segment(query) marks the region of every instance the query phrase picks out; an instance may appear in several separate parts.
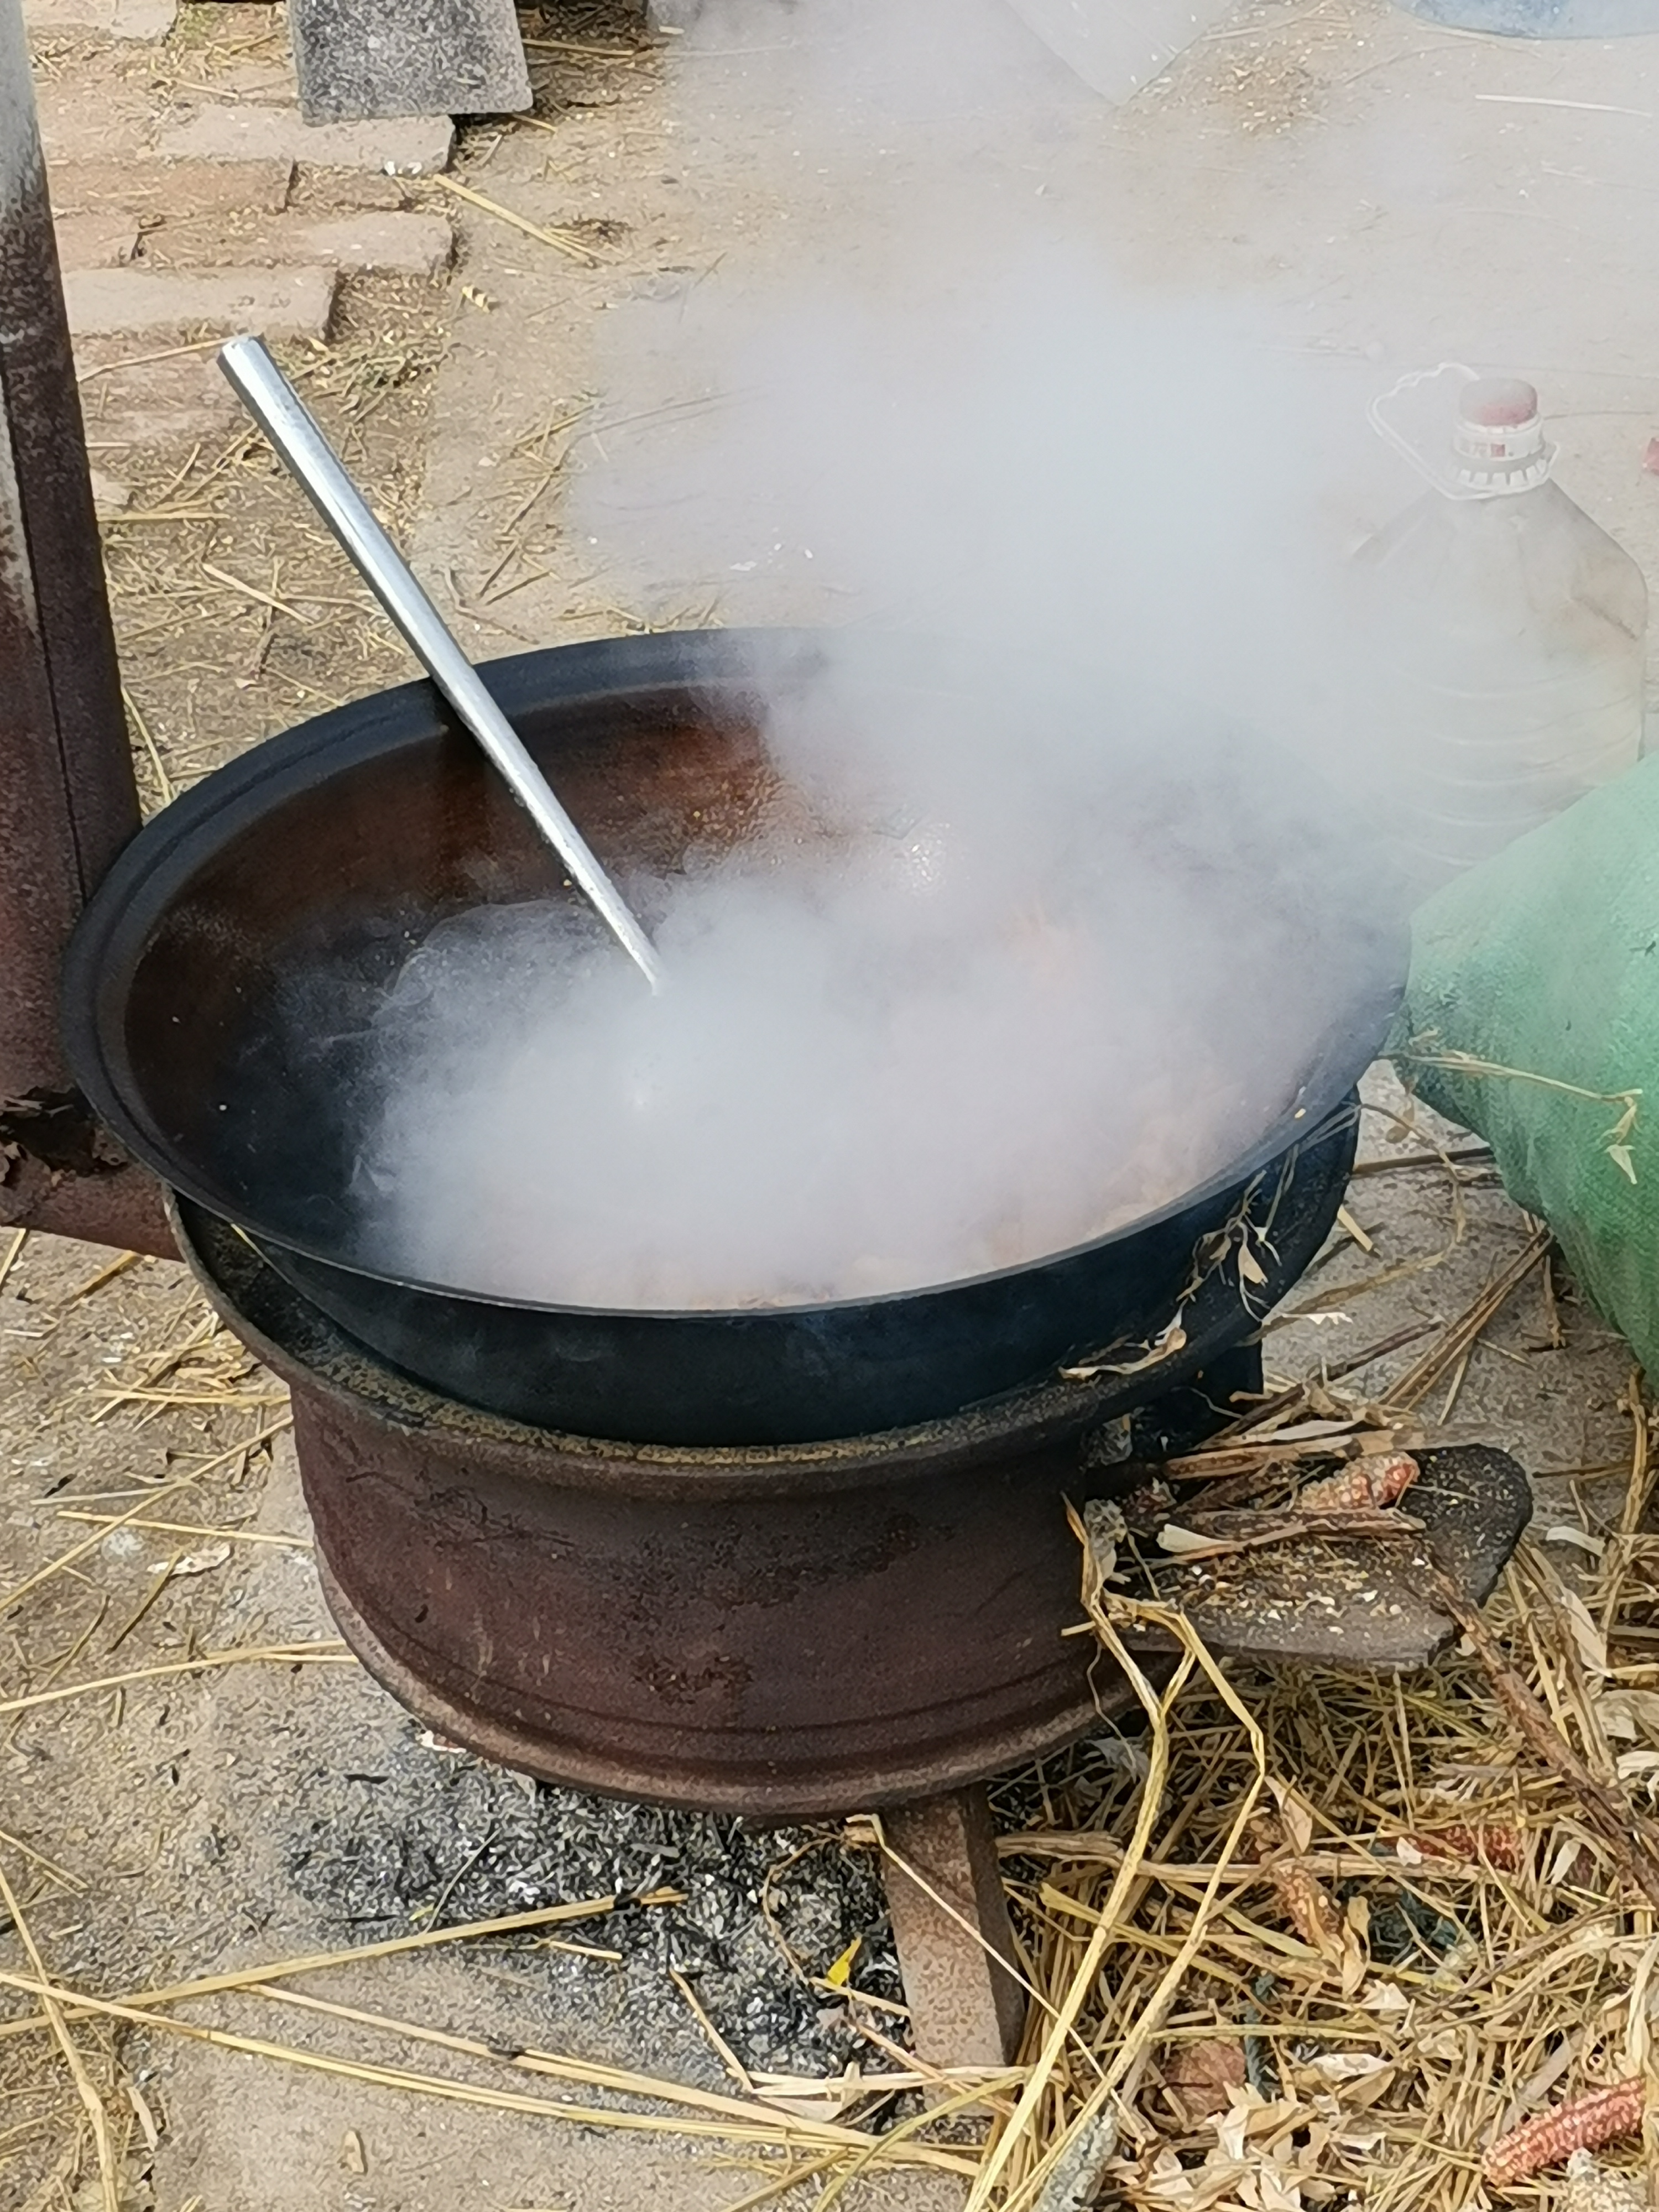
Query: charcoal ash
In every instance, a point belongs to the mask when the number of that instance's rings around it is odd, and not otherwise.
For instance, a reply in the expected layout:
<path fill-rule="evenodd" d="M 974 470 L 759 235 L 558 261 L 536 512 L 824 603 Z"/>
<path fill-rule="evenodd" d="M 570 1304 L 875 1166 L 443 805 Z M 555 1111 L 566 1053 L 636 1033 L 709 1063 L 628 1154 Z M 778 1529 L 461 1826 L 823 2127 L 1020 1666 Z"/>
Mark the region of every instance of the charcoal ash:
<path fill-rule="evenodd" d="M 672 1977 L 678 1972 L 741 2063 L 757 2070 L 819 2075 L 871 2053 L 849 2027 L 845 2008 L 809 1985 L 858 1942 L 854 1979 L 860 1989 L 894 2002 L 902 1999 L 876 1853 L 847 1847 L 835 1828 L 758 1828 L 732 1818 L 653 1808 L 538 1784 L 462 1754 L 434 1748 L 413 1727 L 373 1771 L 342 1777 L 328 1817 L 307 1820 L 289 1832 L 286 1857 L 291 1882 L 317 1913 L 325 1941 L 368 1942 L 413 1929 L 471 1923 L 596 1896 L 635 1899 L 663 1887 L 681 1892 L 684 1901 L 665 1905 L 625 1905 L 605 1917 L 506 1938 L 494 1959 L 543 1986 L 550 2013 L 576 2006 L 604 2021 L 603 2039 L 625 2063 L 641 2048 L 671 2051 L 681 2075 L 714 2087 L 731 2086 Z M 618 1963 L 545 1948 L 547 1935 L 623 1954 Z"/>

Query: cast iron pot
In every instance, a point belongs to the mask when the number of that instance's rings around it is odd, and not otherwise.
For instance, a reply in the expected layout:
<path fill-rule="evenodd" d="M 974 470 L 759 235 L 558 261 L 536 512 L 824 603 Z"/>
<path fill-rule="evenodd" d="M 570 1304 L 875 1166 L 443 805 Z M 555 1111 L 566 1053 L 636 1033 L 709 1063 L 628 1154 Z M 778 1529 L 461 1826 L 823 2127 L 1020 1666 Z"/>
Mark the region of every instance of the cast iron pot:
<path fill-rule="evenodd" d="M 1329 1224 L 1352 1143 L 1349 1094 L 1385 1035 L 1403 986 L 1407 938 L 1371 840 L 1345 820 L 1341 875 L 1285 876 L 1285 855 L 1330 849 L 1331 803 L 1269 744 L 1123 689 L 1101 692 L 1102 726 L 1133 725 L 1141 769 L 1126 775 L 1124 801 L 1151 836 L 1179 839 L 1188 793 L 1236 781 L 1251 832 L 1193 862 L 1236 875 L 1237 898 L 1285 900 L 1284 956 L 1272 975 L 1241 980 L 1240 1021 L 1267 1021 L 1287 994 L 1310 994 L 1325 1024 L 1319 1049 L 1262 1099 L 1258 1139 L 1199 1189 L 1108 1237 L 1015 1268 L 919 1291 L 805 1307 L 678 1312 L 596 1311 L 492 1297 L 379 1273 L 356 1249 L 349 1186 L 359 1134 L 353 1114 L 368 1018 L 410 950 L 439 920 L 480 904 L 558 896 L 557 869 L 499 780 L 424 682 L 378 694 L 270 739 L 211 775 L 150 822 L 122 854 L 84 915 L 64 962 L 64 1031 L 76 1080 L 111 1129 L 165 1182 L 242 1231 L 285 1278 L 371 1350 L 438 1391 L 530 1425 L 648 1444 L 767 1445 L 868 1434 L 949 1416 L 1072 1367 L 1123 1375 L 1147 1360 L 1150 1394 L 1183 1379 L 1181 1316 L 1207 1283 L 1206 1351 L 1252 1333 L 1261 1306 L 1237 1264 L 1240 1224 L 1279 1209 L 1303 1161 L 1317 1156 L 1317 1181 L 1297 1212 L 1302 1265 Z M 698 844 L 741 839 L 772 784 L 757 691 L 807 679 L 825 650 L 814 633 L 674 633 L 552 648 L 486 665 L 485 679 L 608 868 L 638 893 Z M 934 660 L 896 641 L 869 681 L 938 690 Z M 1340 1163 L 1332 1129 L 1348 1128 Z"/>

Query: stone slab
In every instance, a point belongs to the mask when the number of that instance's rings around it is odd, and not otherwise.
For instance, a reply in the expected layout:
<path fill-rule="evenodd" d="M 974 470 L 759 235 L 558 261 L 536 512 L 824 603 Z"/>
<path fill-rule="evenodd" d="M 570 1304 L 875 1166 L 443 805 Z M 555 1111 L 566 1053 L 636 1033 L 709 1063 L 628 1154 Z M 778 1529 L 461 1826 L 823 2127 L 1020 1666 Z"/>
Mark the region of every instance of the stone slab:
<path fill-rule="evenodd" d="M 332 269 L 301 267 L 292 269 L 153 272 L 131 269 L 70 271 L 64 278 L 70 332 L 76 337 L 203 329 L 234 333 L 252 332 L 268 337 L 327 336 L 337 276 Z"/>
<path fill-rule="evenodd" d="M 135 218 L 113 210 L 58 216 L 54 226 L 60 265 L 65 271 L 121 266 L 131 261 L 139 240 L 139 226 Z"/>
<path fill-rule="evenodd" d="M 290 0 L 289 17 L 302 112 L 308 123 L 319 124 L 447 113 L 476 114 L 528 110 L 533 100 L 514 0 Z"/>
<path fill-rule="evenodd" d="M 97 35 L 124 40 L 158 44 L 173 30 L 178 13 L 177 0 L 24 0 L 25 26 L 32 35 Z"/>
<path fill-rule="evenodd" d="M 38 76 L 35 92 L 40 131 L 49 171 L 59 164 L 76 161 L 122 162 L 143 159 L 151 149 L 154 127 L 153 101 L 147 86 L 136 80 L 104 81 L 91 93 L 76 69 L 67 69 L 54 76 Z"/>
<path fill-rule="evenodd" d="M 395 213 L 372 211 L 337 217 L 292 220 L 287 241 L 296 259 L 333 264 L 348 271 L 378 271 L 420 276 L 437 276 L 448 268 L 453 257 L 454 241 L 451 224 L 441 216 L 421 212 Z"/>
<path fill-rule="evenodd" d="M 276 214 L 287 205 L 295 166 L 290 159 L 275 157 L 247 161 L 65 160 L 52 162 L 48 174 L 52 202 L 57 217 L 113 209 L 136 216 L 218 214 L 240 210 Z"/>
<path fill-rule="evenodd" d="M 178 356 L 168 352 L 167 341 L 154 348 L 122 333 L 77 340 L 75 356 L 82 376 L 81 397 L 89 448 L 97 465 L 112 470 L 125 467 L 125 455 L 141 449 L 182 443 L 186 446 L 246 421 L 246 416 L 208 349 Z M 166 356 L 159 359 L 132 358 L 155 353 Z"/>
<path fill-rule="evenodd" d="M 377 271 L 421 276 L 436 276 L 449 266 L 453 252 L 453 232 L 442 215 L 427 212 L 348 211 L 343 213 L 294 210 L 255 221 L 242 214 L 225 222 L 188 220 L 164 225 L 149 234 L 146 259 L 156 267 L 179 270 L 213 267 L 264 268 L 305 264 L 335 267 L 350 273 Z"/>
<path fill-rule="evenodd" d="M 249 105 L 235 107 L 209 106 L 162 132 L 157 149 L 163 157 L 208 161 L 282 160 L 322 167 L 378 170 L 395 175 L 419 175 L 446 168 L 453 146 L 453 124 L 447 114 L 384 121 L 307 125 L 294 107 Z"/>

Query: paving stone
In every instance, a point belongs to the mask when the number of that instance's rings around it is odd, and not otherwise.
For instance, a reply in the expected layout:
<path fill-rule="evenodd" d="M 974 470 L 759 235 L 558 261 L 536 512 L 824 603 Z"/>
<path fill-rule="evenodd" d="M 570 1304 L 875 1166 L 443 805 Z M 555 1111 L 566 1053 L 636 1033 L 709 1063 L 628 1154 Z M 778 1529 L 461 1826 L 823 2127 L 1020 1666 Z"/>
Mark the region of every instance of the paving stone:
<path fill-rule="evenodd" d="M 246 419 L 210 350 L 149 360 L 136 359 L 133 337 L 118 333 L 77 341 L 76 353 L 88 446 L 95 462 L 105 466 L 102 457 L 161 446 L 194 443 Z M 141 355 L 150 350 L 141 340 L 136 350 Z M 114 364 L 97 374 L 100 363 Z"/>
<path fill-rule="evenodd" d="M 446 218 L 434 214 L 368 212 L 353 216 L 294 222 L 290 235 L 296 258 L 333 264 L 348 271 L 379 271 L 434 276 L 448 267 L 453 257 L 453 232 Z"/>
<path fill-rule="evenodd" d="M 152 271 L 132 269 L 75 271 L 65 275 L 64 289 L 71 334 L 76 337 L 207 329 L 232 333 L 252 331 L 266 337 L 327 336 L 337 279 L 333 269 L 300 267 L 292 269 L 185 271 Z"/>
<path fill-rule="evenodd" d="M 167 157 L 210 160 L 284 159 L 322 167 L 377 169 L 392 174 L 423 174 L 446 168 L 453 144 L 453 125 L 447 115 L 371 122 L 307 125 L 294 108 L 249 105 L 235 107 L 209 106 L 162 133 L 157 151 Z"/>
<path fill-rule="evenodd" d="M 58 217 L 109 208 L 143 216 L 217 214 L 244 209 L 265 213 L 278 213 L 288 203 L 295 166 L 291 160 L 275 157 L 246 161 L 65 160 L 50 164 L 49 185 L 54 212 Z"/>
<path fill-rule="evenodd" d="M 92 94 L 72 70 L 54 77 L 37 77 L 35 90 L 40 130 L 48 167 L 75 161 L 118 162 L 142 158 L 150 149 L 155 129 L 151 98 L 147 88 L 135 82 L 101 82 Z"/>
<path fill-rule="evenodd" d="M 427 212 L 375 211 L 342 214 L 292 211 L 274 218 L 240 215 L 225 222 L 191 218 L 150 231 L 145 245 L 146 262 L 158 268 L 179 269 L 331 264 L 347 272 L 380 271 L 432 277 L 447 268 L 453 255 L 453 233 L 446 216 Z"/>
<path fill-rule="evenodd" d="M 398 178 L 376 171 L 300 167 L 296 172 L 295 186 L 289 199 L 290 207 L 318 214 L 375 210 L 398 210 L 409 205 L 407 186 Z"/>
<path fill-rule="evenodd" d="M 177 0 L 24 0 L 23 10 L 27 29 L 34 35 L 97 34 L 119 40 L 155 43 L 167 37 L 177 18 Z"/>
<path fill-rule="evenodd" d="M 530 109 L 532 97 L 514 0 L 290 0 L 289 15 L 302 112 L 312 124 L 447 113 L 493 113 Z"/>
<path fill-rule="evenodd" d="M 104 210 L 57 216 L 54 226 L 60 265 L 65 271 L 119 266 L 131 262 L 138 244 L 139 227 L 136 218 L 111 209 Z"/>

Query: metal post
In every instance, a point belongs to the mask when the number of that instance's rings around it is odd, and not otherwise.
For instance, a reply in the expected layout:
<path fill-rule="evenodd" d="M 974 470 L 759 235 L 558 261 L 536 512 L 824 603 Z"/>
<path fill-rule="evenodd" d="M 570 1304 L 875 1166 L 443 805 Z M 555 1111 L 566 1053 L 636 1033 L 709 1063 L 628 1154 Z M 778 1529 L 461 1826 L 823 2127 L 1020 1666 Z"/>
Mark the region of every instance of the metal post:
<path fill-rule="evenodd" d="M 1012 1972 L 1013 1938 L 985 1786 L 973 1785 L 939 1797 L 889 1808 L 882 1817 L 889 1852 L 884 1869 L 885 1886 L 915 2051 L 933 2065 L 996 2068 L 1011 2063 L 1018 2053 L 1024 2016 L 1024 1994 Z"/>
<path fill-rule="evenodd" d="M 80 909 L 139 817 L 19 0 L 0 0 L 0 1219 L 163 1253 L 172 1249 L 154 1182 L 120 1159 L 73 1090 L 59 1046 L 57 1003 L 60 954 Z"/>

